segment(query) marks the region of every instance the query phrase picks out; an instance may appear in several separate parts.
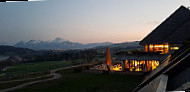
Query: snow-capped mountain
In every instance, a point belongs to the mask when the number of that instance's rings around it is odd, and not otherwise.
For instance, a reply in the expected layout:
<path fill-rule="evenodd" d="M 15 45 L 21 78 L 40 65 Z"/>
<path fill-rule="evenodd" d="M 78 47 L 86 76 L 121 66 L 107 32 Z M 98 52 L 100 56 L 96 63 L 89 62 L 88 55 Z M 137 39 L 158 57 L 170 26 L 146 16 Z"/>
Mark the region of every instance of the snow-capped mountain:
<path fill-rule="evenodd" d="M 60 49 L 66 50 L 75 49 L 79 49 L 92 48 L 98 46 L 103 46 L 113 44 L 109 42 L 103 43 L 93 43 L 85 44 L 74 42 L 70 42 L 72 41 L 65 40 L 61 38 L 57 38 L 52 41 L 47 41 L 31 40 L 26 42 L 22 41 L 19 42 L 14 45 L 16 47 L 20 47 L 32 49 L 37 50 L 45 50 Z"/>

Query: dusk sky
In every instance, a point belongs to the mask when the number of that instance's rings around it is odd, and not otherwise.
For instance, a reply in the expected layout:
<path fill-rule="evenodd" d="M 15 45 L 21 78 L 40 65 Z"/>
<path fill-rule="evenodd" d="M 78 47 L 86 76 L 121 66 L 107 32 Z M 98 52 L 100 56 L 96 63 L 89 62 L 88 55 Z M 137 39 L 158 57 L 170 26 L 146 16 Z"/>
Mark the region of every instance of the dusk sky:
<path fill-rule="evenodd" d="M 114 42 L 116 43 L 130 41 L 140 41 L 150 32 L 163 21 L 168 17 L 177 9 L 182 5 L 186 7 L 190 6 L 190 0 L 46 0 L 42 1 L 20 2 L 0 3 L 0 43 L 6 43 L 13 44 L 20 41 L 37 40 L 49 41 L 54 39 L 58 37 L 75 42 L 87 43 L 102 42 Z"/>

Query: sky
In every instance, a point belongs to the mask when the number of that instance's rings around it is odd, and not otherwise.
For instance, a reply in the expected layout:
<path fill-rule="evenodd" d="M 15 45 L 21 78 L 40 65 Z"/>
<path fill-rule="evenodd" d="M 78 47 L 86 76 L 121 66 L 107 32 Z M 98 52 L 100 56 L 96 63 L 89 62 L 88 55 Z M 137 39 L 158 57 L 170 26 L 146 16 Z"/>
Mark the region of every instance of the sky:
<path fill-rule="evenodd" d="M 58 37 L 75 42 L 85 43 L 106 42 L 112 42 L 117 43 L 131 41 L 140 41 L 162 22 L 168 17 L 177 9 L 182 5 L 186 7 L 190 6 L 190 0 L 44 0 L 40 1 L 20 2 L 14 2 L 0 3 L 0 43 L 14 44 L 20 41 L 39 40 L 50 41 Z"/>

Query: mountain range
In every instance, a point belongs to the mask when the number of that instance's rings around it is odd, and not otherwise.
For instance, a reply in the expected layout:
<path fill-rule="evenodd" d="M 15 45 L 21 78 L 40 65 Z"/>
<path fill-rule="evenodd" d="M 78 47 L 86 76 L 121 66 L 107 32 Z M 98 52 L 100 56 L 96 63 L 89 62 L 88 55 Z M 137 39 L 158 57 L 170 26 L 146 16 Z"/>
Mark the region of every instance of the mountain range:
<path fill-rule="evenodd" d="M 31 40 L 26 42 L 22 41 L 19 42 L 12 46 L 17 47 L 27 48 L 35 50 L 49 50 L 60 49 L 65 50 L 80 49 L 84 49 L 91 48 L 99 46 L 105 46 L 113 44 L 114 43 L 109 42 L 99 43 L 94 43 L 84 44 L 76 42 L 72 42 L 61 38 L 57 38 L 51 41 L 45 41 L 35 40 Z"/>

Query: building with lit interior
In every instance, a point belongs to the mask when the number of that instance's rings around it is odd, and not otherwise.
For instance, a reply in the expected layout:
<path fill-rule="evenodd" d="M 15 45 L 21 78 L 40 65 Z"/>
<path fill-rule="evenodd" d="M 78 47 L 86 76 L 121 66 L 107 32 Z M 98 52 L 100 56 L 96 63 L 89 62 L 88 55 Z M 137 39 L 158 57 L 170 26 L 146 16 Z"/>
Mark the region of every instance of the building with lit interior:
<path fill-rule="evenodd" d="M 189 74 L 190 68 L 190 11 L 187 7 L 182 6 L 178 9 L 170 16 L 156 28 L 147 36 L 140 42 L 140 46 L 141 45 L 145 47 L 145 52 L 149 52 L 158 53 L 161 55 L 167 55 L 167 58 L 164 59 L 160 61 L 159 66 L 156 67 L 154 71 L 150 72 L 146 77 L 133 91 L 136 92 L 155 92 L 176 91 L 190 91 L 190 72 Z"/>
<path fill-rule="evenodd" d="M 185 6 L 182 6 L 178 9 L 170 16 L 163 22 L 158 26 L 141 41 L 140 40 L 140 45 L 143 46 L 144 46 L 144 52 L 138 53 L 128 54 L 124 56 L 120 56 L 120 60 L 124 61 L 123 62 L 123 70 L 130 71 L 141 71 L 145 72 L 154 70 L 155 68 L 159 66 L 159 64 L 163 63 L 162 61 L 168 57 L 169 58 L 172 53 L 179 49 L 183 44 L 186 41 L 190 38 L 190 11 L 189 9 L 184 7 Z"/>

